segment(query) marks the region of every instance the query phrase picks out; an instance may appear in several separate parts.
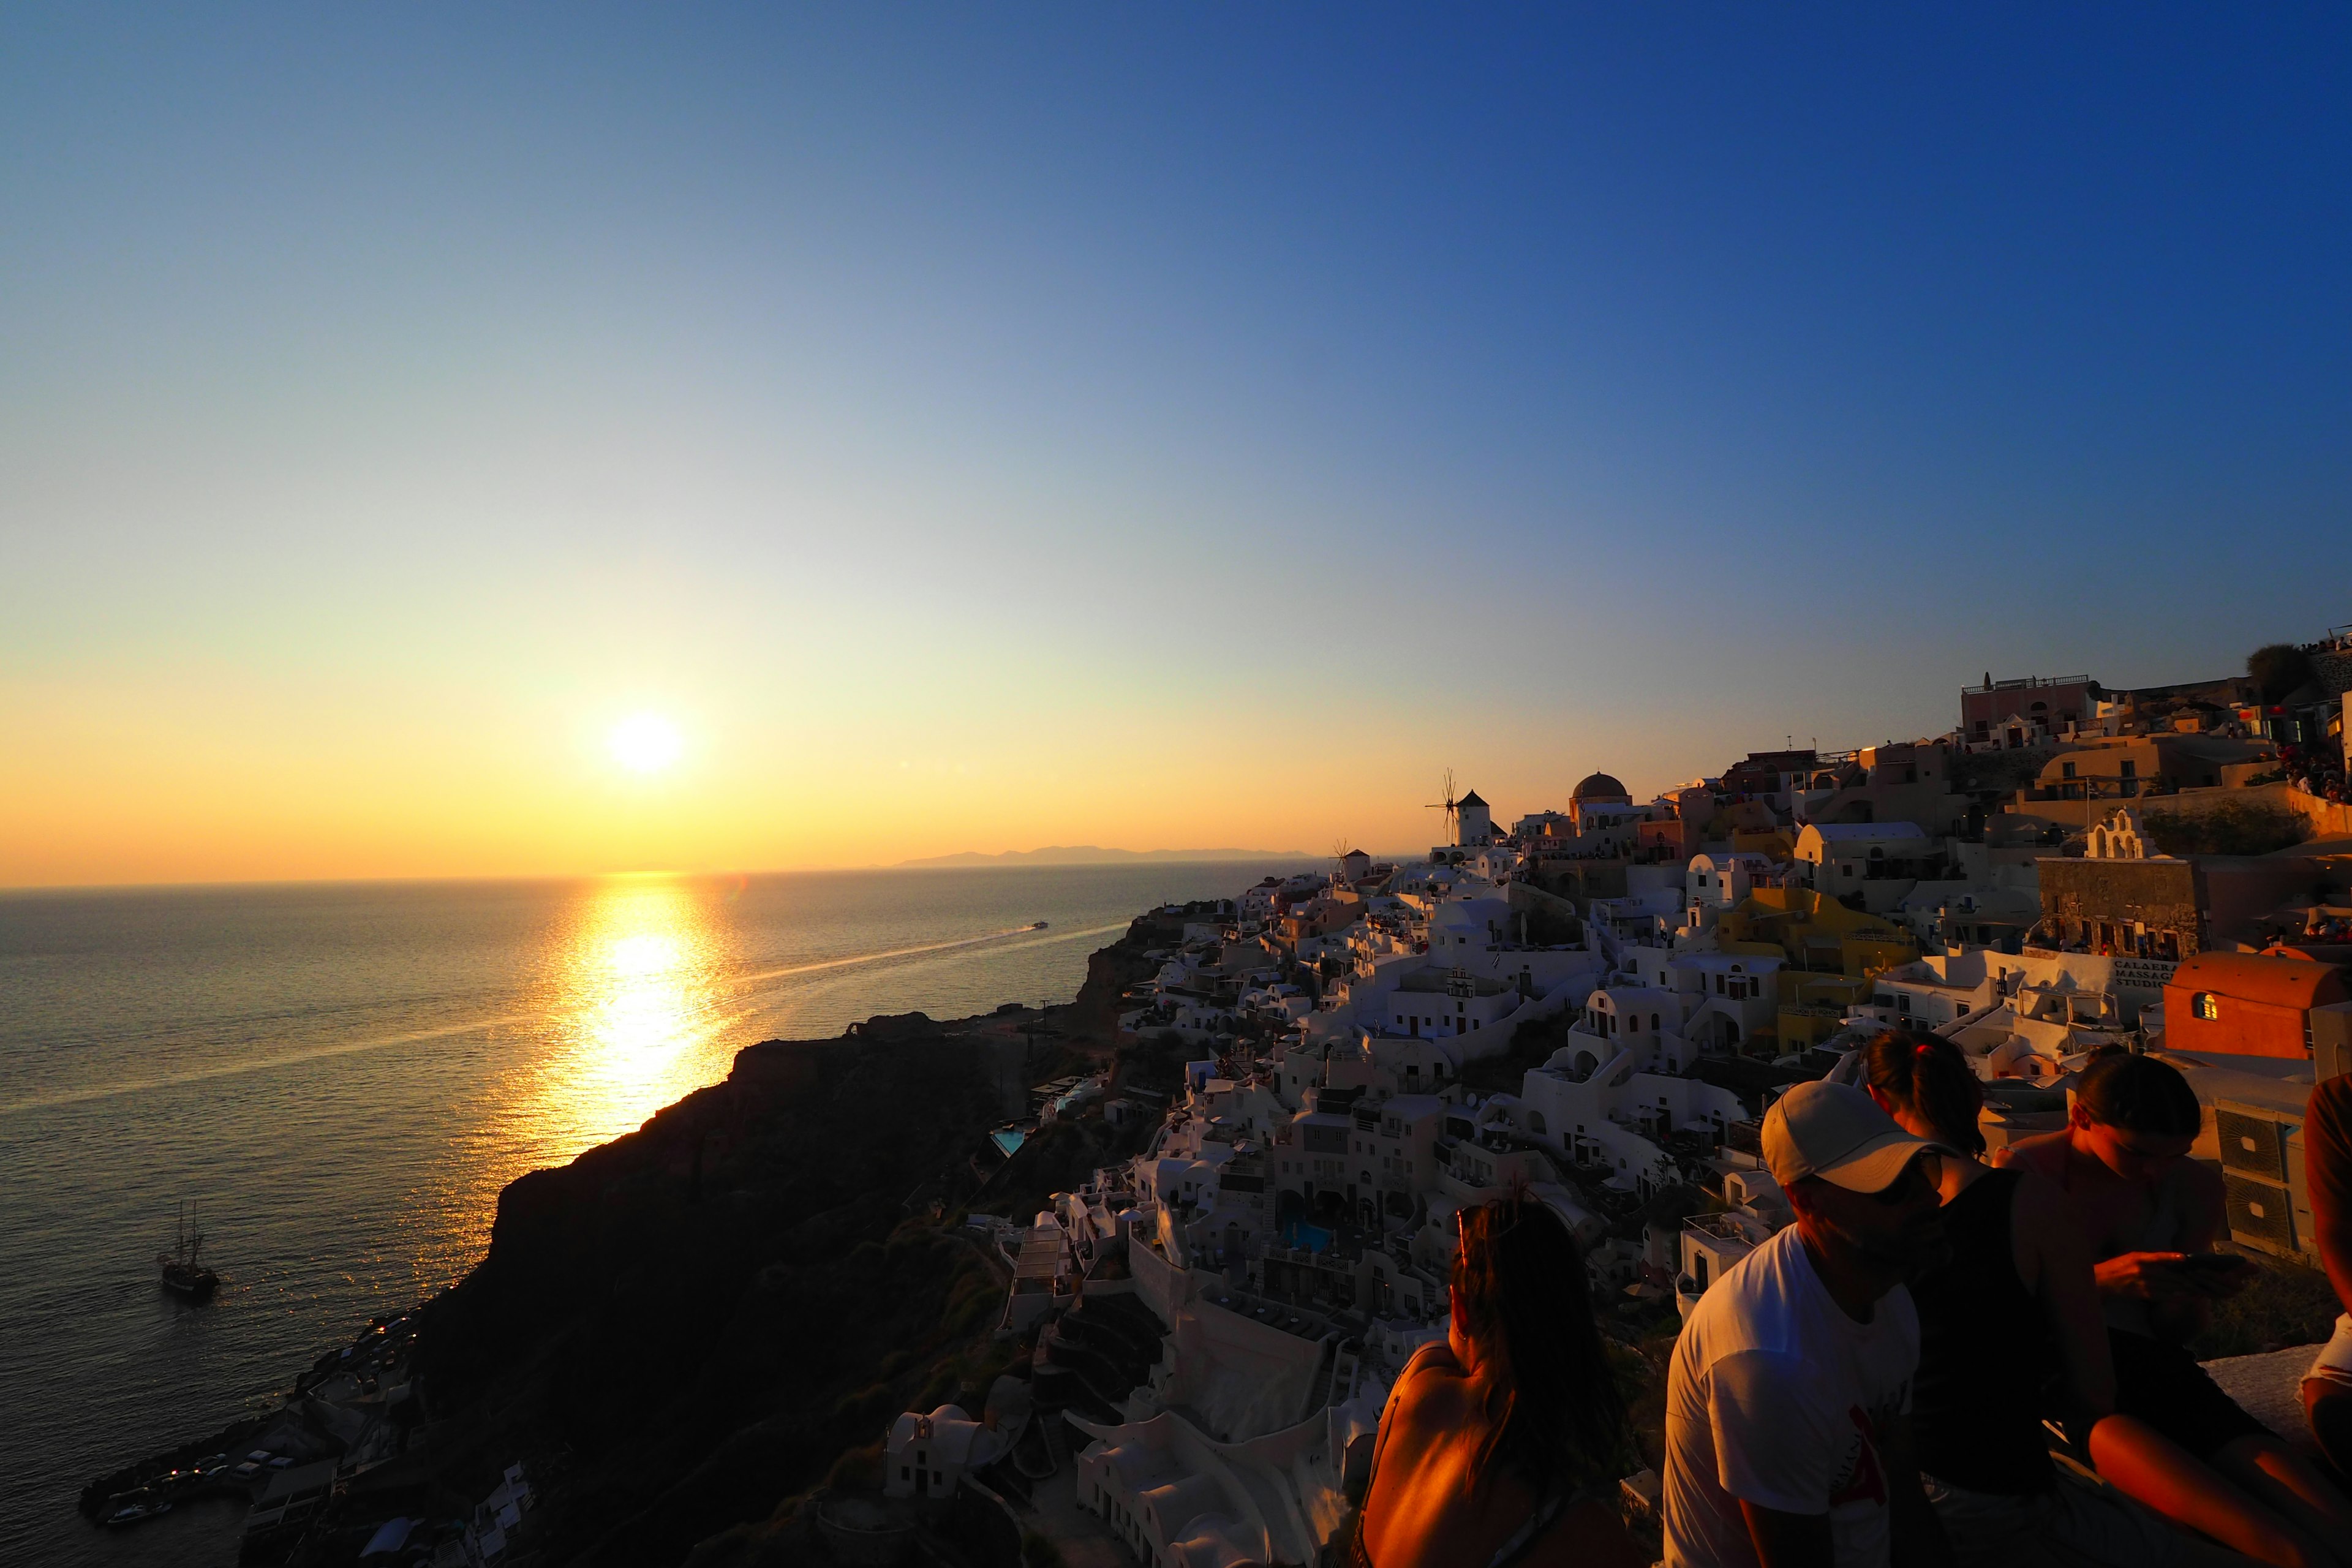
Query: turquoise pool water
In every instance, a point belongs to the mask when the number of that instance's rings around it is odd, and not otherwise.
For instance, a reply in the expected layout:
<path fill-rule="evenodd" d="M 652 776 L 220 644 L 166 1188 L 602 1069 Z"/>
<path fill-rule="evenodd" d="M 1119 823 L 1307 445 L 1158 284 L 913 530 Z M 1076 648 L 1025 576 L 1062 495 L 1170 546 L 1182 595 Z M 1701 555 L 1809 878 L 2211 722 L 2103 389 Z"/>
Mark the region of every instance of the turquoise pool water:
<path fill-rule="evenodd" d="M 990 1138 L 1008 1158 L 1013 1155 L 1025 1141 L 1025 1133 L 1016 1129 L 996 1129 L 990 1133 Z"/>
<path fill-rule="evenodd" d="M 1334 1241 L 1334 1231 L 1294 1219 L 1285 1226 L 1282 1233 L 1286 1245 L 1296 1248 L 1319 1253 L 1328 1250 Z"/>

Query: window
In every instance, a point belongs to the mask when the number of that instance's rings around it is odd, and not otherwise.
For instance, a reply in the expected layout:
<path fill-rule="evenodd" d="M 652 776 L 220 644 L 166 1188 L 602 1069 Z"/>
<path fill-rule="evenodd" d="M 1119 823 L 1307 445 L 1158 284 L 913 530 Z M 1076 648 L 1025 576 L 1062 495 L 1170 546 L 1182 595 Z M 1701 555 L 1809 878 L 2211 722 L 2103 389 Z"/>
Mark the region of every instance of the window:
<path fill-rule="evenodd" d="M 2197 993 L 2192 996 L 2191 1010 L 2198 1019 L 2209 1021 L 2218 1021 L 2220 1017 L 2219 999 L 2213 993 Z"/>
<path fill-rule="evenodd" d="M 2120 763 L 2120 773 L 2122 777 L 2128 779 L 2137 777 L 2137 761 L 2126 759 Z"/>
<path fill-rule="evenodd" d="M 2076 764 L 2071 762 L 2062 763 L 2062 778 L 2070 780 L 2074 779 L 2077 775 Z"/>
<path fill-rule="evenodd" d="M 1651 1016 L 1650 1024 L 1653 1031 L 1657 1032 L 1660 1028 L 1660 1016 L 1654 1013 Z"/>

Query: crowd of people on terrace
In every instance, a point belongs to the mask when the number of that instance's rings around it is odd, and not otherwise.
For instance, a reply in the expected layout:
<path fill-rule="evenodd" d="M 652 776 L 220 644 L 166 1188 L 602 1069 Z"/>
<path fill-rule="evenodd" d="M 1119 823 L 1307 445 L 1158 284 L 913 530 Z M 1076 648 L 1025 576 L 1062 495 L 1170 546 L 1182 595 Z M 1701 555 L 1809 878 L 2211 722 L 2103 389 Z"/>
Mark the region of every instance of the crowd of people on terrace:
<path fill-rule="evenodd" d="M 2124 1053 L 2100 1058 L 2080 1078 L 2069 1125 L 1987 1157 L 1978 1126 L 1982 1088 L 1954 1046 L 1931 1035 L 1887 1029 L 1822 1081 L 1793 1087 L 1767 1111 L 1761 1149 L 1796 1220 L 1727 1271 L 1693 1309 L 1673 1352 L 1666 1397 L 1662 1507 L 1665 1568 L 1873 1568 L 1885 1564 L 2013 1568 L 2269 1563 L 2286 1568 L 2352 1568 L 2352 1313 L 2343 1317 L 2302 1387 L 2320 1458 L 2308 1458 L 2234 1404 L 2184 1348 L 2218 1300 L 2244 1289 L 2252 1264 L 2216 1249 L 2225 1226 L 2221 1179 L 2188 1155 L 2201 1117 L 2187 1080 L 2159 1059 Z M 1448 1338 L 1416 1353 L 1391 1391 L 1349 1544 L 1356 1568 L 1489 1568 L 1645 1563 L 1613 1507 L 1616 1479 L 1637 1463 L 1627 1413 L 1595 1321 L 1576 1243 L 1540 1203 L 1509 1196 L 1460 1214 Z M 2311 1201 L 2330 1282 L 2352 1305 L 2352 1078 L 2315 1089 L 2305 1125 Z"/>
<path fill-rule="evenodd" d="M 2293 744 L 2282 747 L 2282 761 L 2291 787 L 2326 800 L 2342 802 L 2347 798 L 2344 766 L 2339 759 L 2324 751 L 2307 752 Z"/>

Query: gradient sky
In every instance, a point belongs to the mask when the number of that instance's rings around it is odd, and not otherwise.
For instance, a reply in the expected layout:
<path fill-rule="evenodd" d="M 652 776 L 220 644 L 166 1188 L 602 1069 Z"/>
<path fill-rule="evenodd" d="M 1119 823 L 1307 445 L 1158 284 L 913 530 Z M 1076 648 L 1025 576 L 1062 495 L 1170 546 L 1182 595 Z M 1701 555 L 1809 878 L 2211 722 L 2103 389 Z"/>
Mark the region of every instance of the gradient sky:
<path fill-rule="evenodd" d="M 2341 7 L 772 7 L 74 6 L 0 11 L 0 885 L 832 866 L 1047 844 L 1400 848 L 1429 842 L 1443 767 L 1515 817 L 1600 766 L 1646 793 L 1794 736 L 1843 746 L 1941 731 L 1979 674 L 2077 673 L 2127 686 L 2233 673 L 2250 648 L 2352 618 L 2352 16 Z M 651 780 L 615 769 L 601 737 L 645 709 L 675 720 L 686 755 Z"/>

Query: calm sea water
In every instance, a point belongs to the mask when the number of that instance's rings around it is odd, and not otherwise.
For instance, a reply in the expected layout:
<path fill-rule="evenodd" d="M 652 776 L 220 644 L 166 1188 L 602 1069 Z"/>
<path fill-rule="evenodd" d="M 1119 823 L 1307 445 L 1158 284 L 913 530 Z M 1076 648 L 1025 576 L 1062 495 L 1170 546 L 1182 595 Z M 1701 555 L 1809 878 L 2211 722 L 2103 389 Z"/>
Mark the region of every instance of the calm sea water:
<path fill-rule="evenodd" d="M 230 1564 L 241 1521 L 226 1505 L 194 1505 L 125 1532 L 99 1532 L 73 1513 L 74 1495 L 89 1476 L 267 1405 L 317 1353 L 460 1276 L 481 1255 L 502 1184 L 640 1125 L 656 1109 L 725 1075 L 736 1048 L 763 1037 L 826 1036 L 873 1014 L 919 1009 L 942 1018 L 1075 994 L 1088 956 L 1145 907 L 1174 898 L 1228 896 L 1284 864 L 1193 864 L 459 884 L 354 884 L 0 894 L 0 1562 L 71 1564 Z M 181 1199 L 195 1199 L 223 1288 L 214 1303 L 190 1307 L 160 1291 L 153 1265 Z"/>

